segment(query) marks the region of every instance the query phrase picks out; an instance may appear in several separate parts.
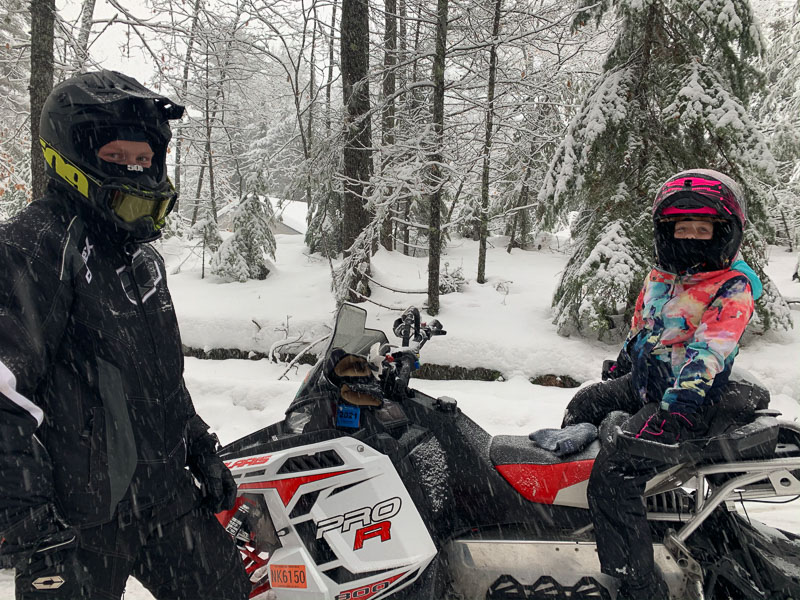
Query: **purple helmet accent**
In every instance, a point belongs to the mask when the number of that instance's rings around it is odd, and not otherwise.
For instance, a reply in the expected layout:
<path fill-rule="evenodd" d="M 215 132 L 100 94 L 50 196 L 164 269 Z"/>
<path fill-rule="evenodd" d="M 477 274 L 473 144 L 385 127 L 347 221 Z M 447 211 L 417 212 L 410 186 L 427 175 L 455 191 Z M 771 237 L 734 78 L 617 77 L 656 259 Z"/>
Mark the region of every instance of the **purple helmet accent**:
<path fill-rule="evenodd" d="M 743 230 L 746 223 L 746 208 L 743 194 L 739 185 L 729 177 L 717 171 L 706 169 L 693 169 L 678 173 L 667 180 L 661 187 L 656 195 L 653 205 L 653 218 L 657 219 L 666 215 L 666 209 L 670 209 L 669 214 L 679 214 L 684 213 L 691 214 L 695 210 L 687 210 L 683 211 L 672 205 L 681 197 L 703 198 L 710 200 L 709 206 L 722 216 L 735 217 Z"/>

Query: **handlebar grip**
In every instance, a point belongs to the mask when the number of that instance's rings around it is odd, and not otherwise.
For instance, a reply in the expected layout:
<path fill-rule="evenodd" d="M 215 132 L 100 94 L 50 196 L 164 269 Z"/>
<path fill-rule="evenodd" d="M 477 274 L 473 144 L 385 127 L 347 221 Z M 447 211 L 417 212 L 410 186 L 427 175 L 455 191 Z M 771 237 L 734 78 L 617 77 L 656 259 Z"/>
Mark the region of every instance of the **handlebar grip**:
<path fill-rule="evenodd" d="M 406 397 L 406 392 L 410 380 L 410 376 L 417 358 L 409 353 L 404 353 L 400 359 L 400 369 L 397 377 L 395 381 L 395 394 L 402 397 Z"/>

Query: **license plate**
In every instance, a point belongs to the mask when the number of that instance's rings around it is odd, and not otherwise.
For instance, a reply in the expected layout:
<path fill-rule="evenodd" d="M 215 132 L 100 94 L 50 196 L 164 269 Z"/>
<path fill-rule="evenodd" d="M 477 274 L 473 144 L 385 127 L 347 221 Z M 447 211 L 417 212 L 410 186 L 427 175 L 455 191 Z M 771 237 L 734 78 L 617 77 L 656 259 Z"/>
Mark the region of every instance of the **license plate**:
<path fill-rule="evenodd" d="M 279 588 L 307 588 L 306 569 L 305 565 L 270 565 L 270 583 L 272 587 Z"/>

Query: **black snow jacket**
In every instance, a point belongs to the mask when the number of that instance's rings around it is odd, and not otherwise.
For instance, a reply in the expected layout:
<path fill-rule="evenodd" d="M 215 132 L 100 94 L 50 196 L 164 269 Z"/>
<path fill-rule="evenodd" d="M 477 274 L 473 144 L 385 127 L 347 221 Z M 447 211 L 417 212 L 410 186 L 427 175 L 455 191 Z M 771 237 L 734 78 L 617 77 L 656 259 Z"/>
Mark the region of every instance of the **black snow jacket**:
<path fill-rule="evenodd" d="M 0 226 L 0 532 L 36 508 L 51 501 L 71 525 L 84 526 L 110 521 L 116 510 L 133 510 L 171 501 L 195 501 L 196 488 L 186 465 L 191 456 L 213 451 L 216 443 L 206 424 L 197 416 L 183 381 L 183 358 L 177 321 L 167 285 L 163 259 L 150 245 L 122 241 L 103 234 L 109 227 L 93 209 L 51 183 L 48 194 Z"/>

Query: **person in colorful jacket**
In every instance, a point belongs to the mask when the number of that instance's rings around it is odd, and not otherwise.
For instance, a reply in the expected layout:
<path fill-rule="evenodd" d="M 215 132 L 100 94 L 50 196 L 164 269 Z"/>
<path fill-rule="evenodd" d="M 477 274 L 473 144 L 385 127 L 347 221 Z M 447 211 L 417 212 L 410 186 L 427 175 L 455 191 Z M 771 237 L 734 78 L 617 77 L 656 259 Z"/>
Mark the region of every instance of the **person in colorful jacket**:
<path fill-rule="evenodd" d="M 747 219 L 742 189 L 727 175 L 703 168 L 677 173 L 661 186 L 653 205 L 654 240 L 657 264 L 647 277 L 636 303 L 632 326 L 617 361 L 606 370 L 610 380 L 584 388 L 569 402 L 563 426 L 589 421 L 598 426 L 611 411 L 619 410 L 633 415 L 621 424 L 623 431 L 637 438 L 668 444 L 704 436 L 727 403 L 761 408 L 765 402 L 754 387 L 729 381 L 740 338 L 754 312 L 754 300 L 760 296 L 763 285 L 746 262 L 737 259 Z M 651 536 L 642 499 L 646 481 L 665 465 L 657 461 L 631 455 L 605 444 L 596 459 L 589 482 L 588 494 L 602 571 L 621 580 L 619 599 L 669 599 L 667 586 L 655 569 Z"/>

